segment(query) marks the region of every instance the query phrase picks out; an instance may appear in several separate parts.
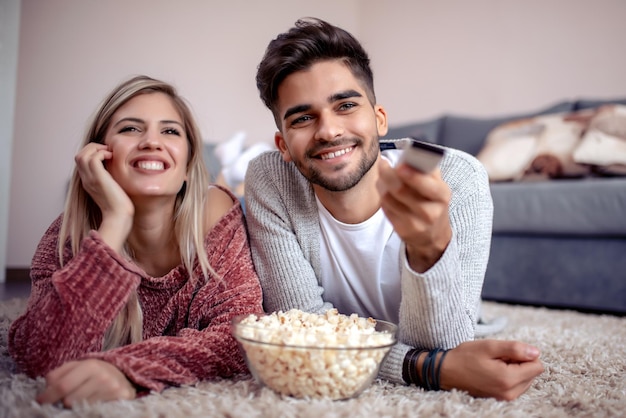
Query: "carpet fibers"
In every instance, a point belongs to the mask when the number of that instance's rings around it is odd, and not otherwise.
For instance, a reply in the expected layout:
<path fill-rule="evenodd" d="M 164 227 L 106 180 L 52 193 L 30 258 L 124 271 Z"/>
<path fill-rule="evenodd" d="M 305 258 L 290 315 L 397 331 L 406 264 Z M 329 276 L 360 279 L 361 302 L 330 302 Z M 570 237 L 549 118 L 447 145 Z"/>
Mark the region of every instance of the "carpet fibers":
<path fill-rule="evenodd" d="M 398 386 L 378 380 L 358 398 L 345 401 L 301 400 L 279 396 L 248 378 L 202 382 L 190 387 L 173 388 L 132 401 L 121 401 L 78 406 L 71 410 L 49 405 L 38 405 L 34 398 L 44 385 L 43 379 L 31 379 L 20 373 L 7 353 L 7 328 L 25 307 L 25 299 L 12 299 L 0 303 L 0 417 L 287 417 L 310 418 L 331 417 L 491 417 L 626 417 L 626 317 L 618 317 L 485 302 L 482 309 L 486 317 L 505 316 L 508 320 L 507 328 L 494 338 L 523 340 L 541 348 L 545 371 L 525 394 L 513 402 L 474 398 L 461 391 L 441 392 L 426 392 L 412 387 Z"/>

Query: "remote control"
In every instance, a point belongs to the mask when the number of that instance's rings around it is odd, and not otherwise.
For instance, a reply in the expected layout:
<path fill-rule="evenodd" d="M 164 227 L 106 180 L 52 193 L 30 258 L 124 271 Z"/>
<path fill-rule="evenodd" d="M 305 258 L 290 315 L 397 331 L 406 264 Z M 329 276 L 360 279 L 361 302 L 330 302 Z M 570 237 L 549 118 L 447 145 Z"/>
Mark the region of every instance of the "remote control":
<path fill-rule="evenodd" d="M 404 149 L 401 159 L 401 161 L 424 173 L 428 173 L 435 169 L 444 155 L 444 149 L 432 145 L 427 143 L 416 141 L 418 140 L 412 140 L 410 145 Z"/>

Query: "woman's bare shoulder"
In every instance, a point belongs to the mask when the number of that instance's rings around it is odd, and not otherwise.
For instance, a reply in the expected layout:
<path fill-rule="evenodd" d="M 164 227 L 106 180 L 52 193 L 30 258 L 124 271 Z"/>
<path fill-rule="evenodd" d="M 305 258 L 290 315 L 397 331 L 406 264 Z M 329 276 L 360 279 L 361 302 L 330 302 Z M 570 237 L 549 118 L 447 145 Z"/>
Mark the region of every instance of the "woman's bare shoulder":
<path fill-rule="evenodd" d="M 207 200 L 205 206 L 205 216 L 206 224 L 209 229 L 223 217 L 236 203 L 231 195 L 221 188 L 214 186 L 210 186 L 207 195 Z"/>

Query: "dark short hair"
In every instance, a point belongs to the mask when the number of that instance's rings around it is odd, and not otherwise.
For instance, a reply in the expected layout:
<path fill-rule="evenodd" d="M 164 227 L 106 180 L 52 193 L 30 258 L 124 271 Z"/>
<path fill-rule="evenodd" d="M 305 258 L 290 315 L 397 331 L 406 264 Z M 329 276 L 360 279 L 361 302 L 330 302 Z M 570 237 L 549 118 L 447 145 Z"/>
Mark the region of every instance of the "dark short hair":
<path fill-rule="evenodd" d="M 373 82 L 373 73 L 370 67 L 370 59 L 360 43 L 347 31 L 316 18 L 298 19 L 293 28 L 279 35 L 269 43 L 263 58 L 258 67 L 256 81 L 262 101 L 273 113 L 279 127 L 279 122 L 275 110 L 279 86 L 288 76 L 295 72 L 308 69 L 314 64 L 320 61 L 339 59 L 343 61 L 353 74 L 362 84 L 371 103 L 376 104 Z"/>

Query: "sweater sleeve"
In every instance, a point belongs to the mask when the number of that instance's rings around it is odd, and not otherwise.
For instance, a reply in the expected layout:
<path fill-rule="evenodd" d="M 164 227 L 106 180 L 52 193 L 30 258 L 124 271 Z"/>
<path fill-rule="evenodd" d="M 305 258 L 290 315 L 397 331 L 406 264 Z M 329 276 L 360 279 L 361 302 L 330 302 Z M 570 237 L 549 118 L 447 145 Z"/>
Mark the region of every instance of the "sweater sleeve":
<path fill-rule="evenodd" d="M 35 253 L 31 267 L 32 288 L 26 312 L 10 326 L 8 341 L 9 352 L 21 369 L 30 376 L 41 376 L 67 361 L 75 359 L 88 352 L 101 349 L 104 333 L 125 303 L 130 293 L 140 284 L 140 274 L 136 267 L 122 258 L 103 242 L 95 230 L 82 240 L 78 253 L 73 257 L 66 251 L 66 264 L 61 268 L 57 252 L 57 243 L 61 220 L 60 216 L 50 227 L 41 240 Z"/>
<path fill-rule="evenodd" d="M 402 300 L 400 306 L 399 334 L 401 342 L 395 345 L 381 366 L 379 377 L 403 385 L 402 367 L 406 353 L 413 347 L 429 349 L 438 348 L 450 349 L 465 341 L 473 339 L 475 330 L 482 287 L 490 250 L 493 208 L 486 172 L 477 160 L 467 154 L 448 149 L 448 155 L 442 163 L 442 172 L 444 179 L 452 189 L 452 199 L 449 210 L 453 236 L 442 256 L 432 268 L 420 275 L 409 267 L 404 246 L 401 250 L 399 261 L 402 265 Z"/>
<path fill-rule="evenodd" d="M 474 338 L 481 292 L 489 255 L 493 207 L 486 173 L 482 166 L 470 156 L 454 150 L 448 150 L 449 155 L 442 165 L 442 171 L 444 178 L 451 188 L 453 197 L 449 207 L 450 220 L 453 233 L 451 241 L 440 259 L 433 267 L 423 274 L 416 273 L 409 267 L 405 251 L 401 251 L 402 273 L 402 302 L 400 308 L 400 328 L 403 341 L 417 347 L 431 349 L 437 347 L 445 349 L 452 348 L 463 342 Z"/>
<path fill-rule="evenodd" d="M 270 312 L 294 308 L 309 312 L 321 313 L 333 307 L 323 300 L 323 290 L 318 281 L 319 268 L 315 263 L 319 264 L 319 225 L 314 195 L 306 179 L 304 179 L 293 165 L 284 163 L 277 152 L 269 152 L 261 155 L 250 162 L 246 175 L 245 190 L 246 194 L 247 217 L 253 258 L 264 293 L 264 304 L 266 311 Z"/>
<path fill-rule="evenodd" d="M 137 343 L 104 352 L 90 353 L 87 357 L 101 359 L 114 365 L 138 386 L 157 391 L 171 385 L 192 384 L 200 380 L 229 376 L 247 371 L 243 357 L 230 330 L 230 322 L 235 316 L 263 312 L 261 287 L 253 265 L 242 211 L 237 203 L 237 210 L 231 210 L 209 234 L 205 243 L 211 265 L 218 277 L 210 277 L 206 282 L 197 286 L 186 317 L 186 323 L 173 335 L 156 336 Z M 200 275 L 198 267 L 195 274 Z"/>

